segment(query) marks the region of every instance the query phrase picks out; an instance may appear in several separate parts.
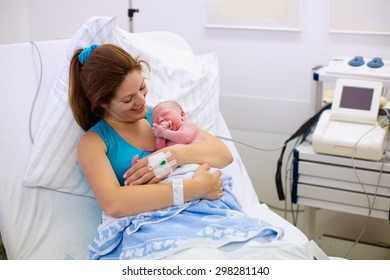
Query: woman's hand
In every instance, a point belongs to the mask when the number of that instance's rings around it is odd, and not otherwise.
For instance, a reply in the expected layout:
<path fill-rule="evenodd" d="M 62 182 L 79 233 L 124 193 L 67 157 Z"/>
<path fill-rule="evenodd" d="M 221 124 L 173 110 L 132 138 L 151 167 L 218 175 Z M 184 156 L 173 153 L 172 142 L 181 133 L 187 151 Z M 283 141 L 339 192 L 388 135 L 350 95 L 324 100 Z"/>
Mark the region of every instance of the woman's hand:
<path fill-rule="evenodd" d="M 124 177 L 125 179 L 126 177 L 125 183 L 124 181 L 125 186 L 132 185 L 138 185 L 150 183 L 158 183 L 161 179 L 157 178 L 154 174 L 152 169 L 151 171 L 148 166 L 148 157 L 143 158 L 138 160 L 137 161 L 132 167 L 125 172 Z"/>
<path fill-rule="evenodd" d="M 209 171 L 211 167 L 207 164 L 201 164 L 198 168 L 193 177 L 193 181 L 195 182 L 195 187 L 197 191 L 199 191 L 197 198 L 204 199 L 213 200 L 221 198 L 223 194 L 222 180 L 220 179 L 222 172 L 218 170 L 212 173 Z"/>
<path fill-rule="evenodd" d="M 150 170 L 148 164 L 148 158 L 158 153 L 163 152 L 167 153 L 168 151 L 172 155 L 166 159 L 170 162 L 175 159 L 176 163 L 172 168 L 173 171 L 177 166 L 181 165 L 181 161 L 179 156 L 182 152 L 179 151 L 183 145 L 179 144 L 168 147 L 170 148 L 164 148 L 159 150 L 148 156 L 141 159 L 138 159 L 136 163 L 131 168 L 126 171 L 124 175 L 125 181 L 125 185 L 135 185 L 150 184 L 157 183 L 164 178 L 157 178 L 153 172 L 153 170 Z"/>

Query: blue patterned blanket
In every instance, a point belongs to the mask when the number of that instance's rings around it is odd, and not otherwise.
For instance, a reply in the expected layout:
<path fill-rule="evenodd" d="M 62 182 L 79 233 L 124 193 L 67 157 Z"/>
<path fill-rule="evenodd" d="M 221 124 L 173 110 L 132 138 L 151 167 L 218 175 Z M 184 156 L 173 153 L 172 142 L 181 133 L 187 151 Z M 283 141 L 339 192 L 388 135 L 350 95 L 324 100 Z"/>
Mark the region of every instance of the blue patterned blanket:
<path fill-rule="evenodd" d="M 250 217 L 242 211 L 231 190 L 233 186 L 231 177 L 223 175 L 224 189 L 224 197 L 218 200 L 199 200 L 190 202 L 180 207 L 176 206 L 164 209 L 121 218 L 113 218 L 103 212 L 103 218 L 95 238 L 89 246 L 88 259 L 158 259 L 188 248 L 198 246 L 217 248 L 235 242 L 243 242 L 255 238 L 260 238 L 269 241 L 281 238 L 285 232 L 281 229 L 274 227 L 264 221 Z M 190 165 L 176 169 L 170 177 L 177 176 L 184 178 L 192 177 L 196 166 Z"/>

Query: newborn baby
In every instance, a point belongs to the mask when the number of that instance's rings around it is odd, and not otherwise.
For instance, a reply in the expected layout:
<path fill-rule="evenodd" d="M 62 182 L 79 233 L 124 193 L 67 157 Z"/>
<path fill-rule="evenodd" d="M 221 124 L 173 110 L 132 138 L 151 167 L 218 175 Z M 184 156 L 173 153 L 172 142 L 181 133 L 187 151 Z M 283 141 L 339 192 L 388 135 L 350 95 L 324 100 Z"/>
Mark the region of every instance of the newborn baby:
<path fill-rule="evenodd" d="M 152 130 L 156 138 L 156 150 L 175 144 L 183 144 L 196 143 L 202 141 L 203 139 L 200 129 L 193 122 L 186 120 L 183 108 L 175 101 L 165 101 L 156 105 L 153 110 L 152 117 L 153 125 Z"/>

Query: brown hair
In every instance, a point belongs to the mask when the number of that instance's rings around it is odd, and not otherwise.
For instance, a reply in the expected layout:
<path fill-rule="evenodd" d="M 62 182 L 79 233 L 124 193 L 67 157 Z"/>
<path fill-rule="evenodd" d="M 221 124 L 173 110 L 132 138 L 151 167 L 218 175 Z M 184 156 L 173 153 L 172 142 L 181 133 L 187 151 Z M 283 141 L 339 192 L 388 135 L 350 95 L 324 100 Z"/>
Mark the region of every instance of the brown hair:
<path fill-rule="evenodd" d="M 108 104 L 114 96 L 116 91 L 128 74 L 133 71 L 142 71 L 144 64 L 149 71 L 149 64 L 142 59 L 134 58 L 128 53 L 120 47 L 110 44 L 105 44 L 94 49 L 83 65 L 79 62 L 78 55 L 81 53 L 82 49 L 77 50 L 71 60 L 69 72 L 69 102 L 75 119 L 80 126 L 85 130 L 91 129 L 104 114 L 103 104 Z"/>

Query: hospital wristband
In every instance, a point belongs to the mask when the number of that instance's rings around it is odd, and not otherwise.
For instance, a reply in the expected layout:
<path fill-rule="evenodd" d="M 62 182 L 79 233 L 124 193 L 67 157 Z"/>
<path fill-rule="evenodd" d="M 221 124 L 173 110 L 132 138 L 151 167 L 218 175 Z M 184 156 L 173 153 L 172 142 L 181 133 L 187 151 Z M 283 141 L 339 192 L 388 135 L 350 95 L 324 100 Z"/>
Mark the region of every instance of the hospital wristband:
<path fill-rule="evenodd" d="M 184 205 L 184 198 L 183 183 L 183 179 L 177 179 L 177 178 L 172 180 L 173 201 L 173 205 L 176 206 L 180 206 Z"/>

